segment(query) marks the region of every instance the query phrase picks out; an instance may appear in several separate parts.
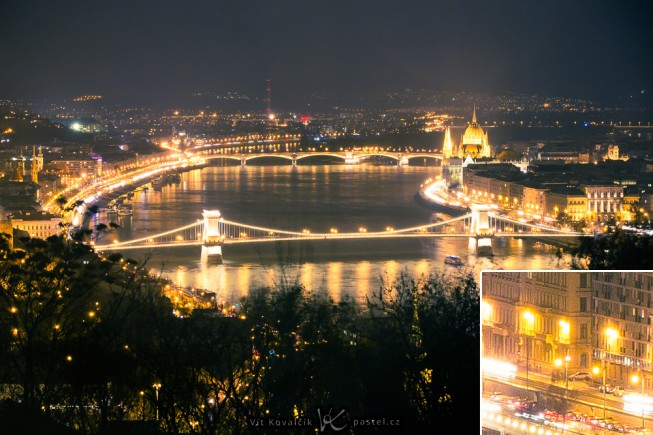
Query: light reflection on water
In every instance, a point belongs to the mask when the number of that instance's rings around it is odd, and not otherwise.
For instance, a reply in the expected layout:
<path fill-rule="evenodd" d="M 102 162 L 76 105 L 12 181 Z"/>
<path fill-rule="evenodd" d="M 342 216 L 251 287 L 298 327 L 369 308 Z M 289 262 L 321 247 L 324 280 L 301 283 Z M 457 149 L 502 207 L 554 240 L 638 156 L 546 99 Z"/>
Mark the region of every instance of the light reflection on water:
<path fill-rule="evenodd" d="M 219 209 L 227 219 L 255 225 L 293 230 L 308 228 L 315 232 L 328 232 L 335 227 L 341 232 L 356 231 L 362 225 L 370 231 L 384 230 L 388 226 L 402 228 L 431 222 L 432 211 L 415 204 L 413 196 L 422 181 L 437 174 L 439 167 L 353 166 L 327 166 L 213 167 L 183 173 L 181 184 L 165 186 L 159 191 L 137 192 L 132 201 L 134 214 L 130 221 L 123 221 L 117 235 L 121 241 L 144 236 L 184 225 L 200 219 L 203 209 Z M 459 255 L 468 266 L 462 269 L 477 273 L 485 269 L 556 269 L 559 263 L 549 246 L 537 242 L 511 239 L 495 239 L 493 257 L 477 257 L 470 248 L 468 239 L 390 239 L 392 240 L 288 242 L 223 246 L 224 263 L 220 265 L 201 263 L 199 247 L 173 248 L 152 251 L 148 264 L 181 285 L 216 291 L 218 300 L 233 301 L 245 295 L 252 288 L 299 282 L 312 291 L 325 291 L 336 299 L 346 296 L 361 300 L 378 290 L 383 281 L 392 282 L 403 270 L 416 277 L 435 270 L 452 272 L 458 270 L 444 265 L 443 258 L 449 254 Z M 141 260 L 147 253 L 142 251 L 126 251 L 127 256 Z"/>

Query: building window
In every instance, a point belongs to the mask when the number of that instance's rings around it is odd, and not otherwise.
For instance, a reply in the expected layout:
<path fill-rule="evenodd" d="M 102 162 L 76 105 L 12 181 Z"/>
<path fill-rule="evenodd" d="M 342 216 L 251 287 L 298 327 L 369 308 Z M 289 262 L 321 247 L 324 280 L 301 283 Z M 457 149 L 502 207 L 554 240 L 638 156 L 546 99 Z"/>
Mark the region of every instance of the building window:
<path fill-rule="evenodd" d="M 588 360 L 587 355 L 586 353 L 582 353 L 580 356 L 580 367 L 582 368 L 586 368 L 588 365 Z"/>
<path fill-rule="evenodd" d="M 587 298 L 585 297 L 581 297 L 580 300 L 580 311 L 582 312 L 586 312 L 587 310 Z"/>
<path fill-rule="evenodd" d="M 587 324 L 581 324 L 580 327 L 580 339 L 587 339 L 588 337 L 588 328 Z"/>

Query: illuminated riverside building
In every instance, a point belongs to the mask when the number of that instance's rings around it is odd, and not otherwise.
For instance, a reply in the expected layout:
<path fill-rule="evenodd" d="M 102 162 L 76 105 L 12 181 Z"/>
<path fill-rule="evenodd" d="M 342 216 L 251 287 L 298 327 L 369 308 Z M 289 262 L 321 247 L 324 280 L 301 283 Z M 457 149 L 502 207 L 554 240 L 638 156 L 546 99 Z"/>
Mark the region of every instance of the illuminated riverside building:
<path fill-rule="evenodd" d="M 588 214 L 592 221 L 606 221 L 610 219 L 620 219 L 623 206 L 624 190 L 624 186 L 614 185 L 595 185 L 591 186 L 583 186 L 587 196 L 588 204 Z"/>
<path fill-rule="evenodd" d="M 590 335 L 592 320 L 590 309 L 591 291 L 588 273 L 538 272 L 483 272 L 481 277 L 482 293 L 482 336 L 483 356 L 506 360 L 516 364 L 523 370 L 546 373 L 550 373 L 556 367 L 556 360 L 570 356 L 569 371 L 588 371 L 592 363 L 592 349 Z"/>
<path fill-rule="evenodd" d="M 59 175 L 64 185 L 73 185 L 81 180 L 87 179 L 94 180 L 102 176 L 102 167 L 103 165 L 102 158 L 93 159 L 89 157 L 87 158 L 82 158 L 62 160 L 54 160 L 46 165 L 45 169 L 49 173 L 53 173 Z"/>
<path fill-rule="evenodd" d="M 525 370 L 527 365 L 530 371 L 548 374 L 560 366 L 556 363 L 569 355 L 568 372 L 581 371 L 600 373 L 605 370 L 606 382 L 639 391 L 642 384 L 635 386 L 629 384 L 635 374 L 641 379 L 646 390 L 653 388 L 652 366 L 653 348 L 651 341 L 651 326 L 653 290 L 653 272 L 483 272 L 481 277 L 482 295 L 482 347 L 484 356 L 509 361 Z"/>
<path fill-rule="evenodd" d="M 62 223 L 62 217 L 42 211 L 19 211 L 8 216 L 10 222 L 13 228 L 27 232 L 31 238 L 35 238 L 46 239 L 51 236 L 62 234 L 62 228 L 60 224 Z"/>
<path fill-rule="evenodd" d="M 562 180 L 556 182 L 555 175 L 535 177 L 522 174 L 515 165 L 507 163 L 484 164 L 472 164 L 464 166 L 463 171 L 464 186 L 462 191 L 475 202 L 496 204 L 500 207 L 519 210 L 535 219 L 556 218 L 560 212 L 564 212 L 575 221 L 586 219 L 592 222 L 605 222 L 611 220 L 619 221 L 630 216 L 625 209 L 624 204 L 633 204 L 639 201 L 639 194 L 633 191 L 626 199 L 624 195 L 625 185 L 603 183 L 599 184 L 582 183 L 570 186 Z"/>
<path fill-rule="evenodd" d="M 552 217 L 557 218 L 561 212 L 567 215 L 572 221 L 580 221 L 588 217 L 587 213 L 588 207 L 588 201 L 585 193 L 580 189 L 573 187 L 569 188 L 565 187 L 554 187 L 546 192 L 546 199 L 547 213 L 550 213 Z"/>
<path fill-rule="evenodd" d="M 472 121 L 467 127 L 462 135 L 458 147 L 454 143 L 451 136 L 450 127 L 446 127 L 442 150 L 443 154 L 443 159 L 451 159 L 457 157 L 461 159 L 465 159 L 488 158 L 492 157 L 492 152 L 488 140 L 488 135 L 477 122 L 476 113 L 474 107 Z"/>

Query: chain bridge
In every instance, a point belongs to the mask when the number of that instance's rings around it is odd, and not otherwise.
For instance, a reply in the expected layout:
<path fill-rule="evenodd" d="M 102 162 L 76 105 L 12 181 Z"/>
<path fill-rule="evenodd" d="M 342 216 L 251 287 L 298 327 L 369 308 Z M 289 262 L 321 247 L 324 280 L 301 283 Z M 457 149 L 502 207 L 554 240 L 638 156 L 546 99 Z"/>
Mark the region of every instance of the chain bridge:
<path fill-rule="evenodd" d="M 101 251 L 165 248 L 188 246 L 203 246 L 202 255 L 222 260 L 222 247 L 235 244 L 312 240 L 379 239 L 445 237 L 466 237 L 474 240 L 479 253 L 492 253 L 492 239 L 498 237 L 572 237 L 586 236 L 587 234 L 519 221 L 495 213 L 486 206 L 475 205 L 468 214 L 442 221 L 416 226 L 398 229 L 389 227 L 384 231 L 367 231 L 364 227 L 355 232 L 340 232 L 334 228 L 327 233 L 314 233 L 306 229 L 297 231 L 251 225 L 225 219 L 218 210 L 204 210 L 202 219 L 190 224 L 146 237 L 125 241 L 113 240 L 112 243 L 95 245 L 96 250 Z"/>

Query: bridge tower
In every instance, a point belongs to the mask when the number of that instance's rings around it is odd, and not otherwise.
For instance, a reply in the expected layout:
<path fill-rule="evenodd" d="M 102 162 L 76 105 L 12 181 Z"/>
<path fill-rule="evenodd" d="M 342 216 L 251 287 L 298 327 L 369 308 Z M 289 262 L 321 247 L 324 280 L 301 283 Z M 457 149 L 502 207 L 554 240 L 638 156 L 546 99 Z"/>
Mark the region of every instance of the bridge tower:
<path fill-rule="evenodd" d="M 409 164 L 409 159 L 405 156 L 402 154 L 398 154 L 398 166 L 404 166 Z"/>
<path fill-rule="evenodd" d="M 203 229 L 202 233 L 203 239 L 202 254 L 202 259 L 210 260 L 220 263 L 222 262 L 222 245 L 224 241 L 224 237 L 221 233 L 220 229 L 221 213 L 217 210 L 203 210 Z"/>
<path fill-rule="evenodd" d="M 492 255 L 492 239 L 494 236 L 494 229 L 490 227 L 489 216 L 490 207 L 482 204 L 473 204 L 471 207 L 472 214 L 470 230 L 470 245 L 475 245 L 477 254 L 482 255 Z"/>

